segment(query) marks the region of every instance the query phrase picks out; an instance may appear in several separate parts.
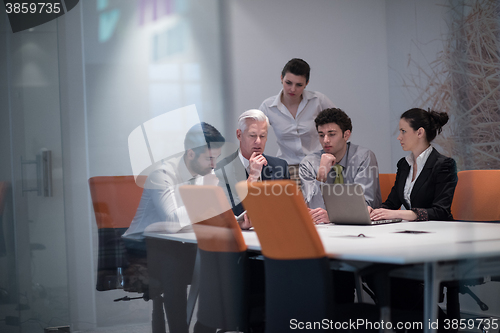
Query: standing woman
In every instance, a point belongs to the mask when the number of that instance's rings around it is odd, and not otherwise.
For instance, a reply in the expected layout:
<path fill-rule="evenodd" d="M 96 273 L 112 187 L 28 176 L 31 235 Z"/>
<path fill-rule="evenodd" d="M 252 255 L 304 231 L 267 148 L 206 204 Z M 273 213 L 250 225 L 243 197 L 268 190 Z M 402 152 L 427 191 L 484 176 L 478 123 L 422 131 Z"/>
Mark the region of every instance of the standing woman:
<path fill-rule="evenodd" d="M 374 209 L 370 215 L 373 220 L 400 218 L 411 221 L 444 220 L 453 220 L 451 212 L 451 206 L 456 185 L 458 180 L 457 175 L 456 164 L 453 159 L 440 154 L 430 143 L 441 131 L 443 126 L 448 122 L 448 116 L 445 112 L 427 111 L 418 108 L 414 108 L 402 113 L 399 125 L 400 134 L 398 138 L 404 151 L 411 151 L 409 155 L 399 160 L 397 167 L 396 181 L 387 199 L 379 209 Z M 407 210 L 398 210 L 403 205 Z"/>
<path fill-rule="evenodd" d="M 319 112 L 325 109 L 335 107 L 333 103 L 322 93 L 304 90 L 309 81 L 310 71 L 309 65 L 303 59 L 293 58 L 284 67 L 281 74 L 281 80 L 282 88 L 278 95 L 270 97 L 263 102 L 259 109 L 265 113 L 277 137 L 279 148 L 277 156 L 287 161 L 289 168 L 290 177 L 299 183 L 298 165 L 305 156 L 321 149 L 314 121 Z"/>

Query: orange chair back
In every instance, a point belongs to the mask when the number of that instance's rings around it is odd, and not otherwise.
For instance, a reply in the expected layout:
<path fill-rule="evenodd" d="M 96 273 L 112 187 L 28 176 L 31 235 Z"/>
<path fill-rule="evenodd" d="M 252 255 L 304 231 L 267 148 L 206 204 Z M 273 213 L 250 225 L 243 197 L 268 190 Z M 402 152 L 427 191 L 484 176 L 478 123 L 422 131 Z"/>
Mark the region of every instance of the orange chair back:
<path fill-rule="evenodd" d="M 178 188 L 190 219 L 193 224 L 193 229 L 196 235 L 198 247 L 204 251 L 217 252 L 241 252 L 246 251 L 247 247 L 244 241 L 242 233 L 222 188 L 215 186 L 204 186 L 186 185 Z"/>
<path fill-rule="evenodd" d="M 500 221 L 500 170 L 468 170 L 458 172 L 458 181 L 453 200 L 451 209 L 454 219 L 458 220 L 477 221 Z"/>
<path fill-rule="evenodd" d="M 324 248 L 300 191 L 294 181 L 286 180 L 258 182 L 247 185 L 246 181 L 238 183 L 236 187 L 239 195 L 243 199 L 243 205 L 246 209 L 259 238 L 263 254 L 268 258 L 280 260 L 321 258 L 326 256 Z"/>
<path fill-rule="evenodd" d="M 395 183 L 396 175 L 395 173 L 386 173 L 384 174 L 379 174 L 379 181 L 381 193 L 382 202 L 386 201 L 391 191 L 391 190 Z"/>
<path fill-rule="evenodd" d="M 133 220 L 143 192 L 143 188 L 137 186 L 135 181 L 134 176 L 100 176 L 90 178 L 89 183 L 92 200 L 98 228 L 128 228 Z"/>

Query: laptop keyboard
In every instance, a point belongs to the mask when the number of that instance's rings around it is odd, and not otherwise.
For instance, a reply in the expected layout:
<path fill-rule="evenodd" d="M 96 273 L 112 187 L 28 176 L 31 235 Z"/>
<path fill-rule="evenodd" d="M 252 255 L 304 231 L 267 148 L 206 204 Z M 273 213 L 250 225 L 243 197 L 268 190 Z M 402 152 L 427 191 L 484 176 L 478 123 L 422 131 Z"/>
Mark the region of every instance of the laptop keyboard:
<path fill-rule="evenodd" d="M 400 222 L 403 220 L 398 218 L 396 219 L 379 220 L 373 221 L 375 220 L 372 220 L 372 224 L 380 224 L 393 223 Z"/>

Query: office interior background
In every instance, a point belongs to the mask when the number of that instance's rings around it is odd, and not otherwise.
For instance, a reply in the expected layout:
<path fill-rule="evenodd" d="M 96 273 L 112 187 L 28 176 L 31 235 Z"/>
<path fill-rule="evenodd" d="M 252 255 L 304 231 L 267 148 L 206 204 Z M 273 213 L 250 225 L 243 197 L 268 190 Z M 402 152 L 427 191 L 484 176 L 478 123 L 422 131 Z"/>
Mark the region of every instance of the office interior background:
<path fill-rule="evenodd" d="M 133 130 L 151 118 L 194 103 L 200 118 L 218 128 L 229 141 L 236 144 L 236 118 L 245 110 L 259 107 L 263 99 L 279 93 L 281 68 L 293 57 L 304 58 L 312 67 L 308 89 L 322 92 L 349 115 L 354 123 L 351 141 L 375 151 L 381 173 L 395 172 L 397 160 L 406 155 L 396 139 L 400 114 L 413 106 L 449 112 L 450 122 L 435 144 L 441 152 L 456 159 L 459 169 L 500 169 L 500 4 L 495 0 L 199 0 L 81 0 L 74 9 L 57 19 L 29 30 L 13 34 L 6 15 L 0 14 L 0 180 L 8 186 L 0 206 L 0 332 L 42 332 L 45 326 L 71 325 L 72 331 L 104 330 L 130 325 L 148 326 L 151 316 L 151 302 L 137 301 L 116 303 L 112 300 L 125 295 L 121 290 L 98 292 L 95 288 L 97 257 L 97 231 L 87 179 L 96 176 L 132 174 L 127 138 Z M 462 296 L 462 311 L 495 316 L 500 314 L 500 284 L 491 283 L 472 288 L 490 308 L 484 313 L 468 296 Z M 44 148 L 52 154 L 52 195 L 47 197 L 36 192 L 36 157 Z M 271 132 L 265 153 L 275 154 L 278 147 Z M 7 322 L 6 317 L 19 319 L 19 323 Z"/>

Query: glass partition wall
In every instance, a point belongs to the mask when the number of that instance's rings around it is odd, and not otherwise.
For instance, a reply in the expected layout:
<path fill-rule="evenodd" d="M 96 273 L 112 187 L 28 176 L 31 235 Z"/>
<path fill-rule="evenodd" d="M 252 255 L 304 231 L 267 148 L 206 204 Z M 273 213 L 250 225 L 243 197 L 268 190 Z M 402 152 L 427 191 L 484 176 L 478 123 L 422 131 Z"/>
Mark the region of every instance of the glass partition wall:
<path fill-rule="evenodd" d="M 7 16 L 0 12 L 0 332 L 43 332 L 46 327 L 71 326 L 71 332 L 150 332 L 152 304 L 144 301 L 114 302 L 116 298 L 138 296 L 120 290 L 96 291 L 99 236 L 88 183 L 90 177 L 133 175 L 127 139 L 133 131 L 159 116 L 195 104 L 199 120 L 207 122 L 219 129 L 229 142 L 237 143 L 234 130 L 238 114 L 258 104 L 280 88 L 278 77 L 282 65 L 292 57 L 300 57 L 310 62 L 314 75 L 309 89 L 323 92 L 339 106 L 349 111 L 356 128 L 355 141 L 368 147 L 383 147 L 373 152 L 395 172 L 396 162 L 405 154 L 396 139 L 399 116 L 403 111 L 416 106 L 449 105 L 451 118 L 448 128 L 436 141 L 446 153 L 456 159 L 460 169 L 498 169 L 498 79 L 489 69 L 498 70 L 498 1 L 455 0 L 417 1 L 330 1 L 304 5 L 303 1 L 279 0 L 267 1 L 183 0 L 82 0 L 69 12 L 55 20 L 26 31 L 12 33 Z M 476 314 L 499 315 L 498 283 L 472 287 L 490 307 L 489 312 L 482 312 L 469 296 L 461 296 L 462 310 Z M 475 45 L 493 54 L 479 70 L 468 77 L 448 65 L 463 67 L 461 61 L 477 65 L 475 55 Z M 463 37 L 448 34 L 451 23 L 471 22 L 470 17 L 489 25 L 471 24 L 466 36 L 475 38 L 473 42 L 455 42 Z M 369 115 L 389 121 L 391 133 L 374 132 Z M 457 106 L 471 96 L 493 111 L 474 106 L 463 115 Z M 482 164 L 468 165 L 473 159 L 459 157 L 471 150 Z M 339 19 L 317 20 L 319 12 Z M 443 85 L 421 79 L 426 77 L 444 81 Z M 459 23 L 454 31 L 460 34 L 467 31 Z M 467 54 L 454 48 L 471 45 Z M 436 92 L 435 86 L 457 95 Z M 490 39 L 484 44 L 482 32 L 487 32 Z M 445 99 L 431 103 L 430 95 Z M 472 10 L 495 17 L 475 15 Z M 344 21 L 351 23 L 347 34 Z M 366 45 L 378 45 L 366 52 Z M 461 80 L 468 83 L 454 89 Z"/>
<path fill-rule="evenodd" d="M 84 74 L 86 134 L 87 144 L 88 178 L 99 176 L 122 176 L 134 174 L 129 153 L 129 136 L 135 129 L 148 123 L 169 135 L 163 142 L 149 142 L 150 146 L 168 146 L 178 139 L 170 135 L 184 125 L 181 114 L 165 127 L 154 121 L 159 117 L 193 104 L 196 108 L 199 120 L 207 122 L 224 132 L 224 118 L 222 96 L 222 83 L 219 4 L 218 0 L 200 1 L 183 0 L 151 1 L 134 0 L 104 1 L 81 1 L 83 69 Z M 112 302 L 117 298 L 125 296 L 136 297 L 142 295 L 126 293 L 122 290 L 95 292 L 95 321 L 98 328 L 133 324 L 138 331 L 150 329 L 152 302 L 137 300 L 130 302 Z M 94 243 L 93 251 L 94 268 L 97 264 L 98 249 L 97 244 L 98 232 L 94 217 L 90 218 Z"/>
<path fill-rule="evenodd" d="M 25 31 L 12 34 L 7 15 L 0 15 L 0 332 L 44 332 L 45 328 L 71 326 L 71 331 L 151 332 L 151 303 L 140 299 L 129 302 L 113 302 L 117 298 L 142 295 L 126 293 L 122 290 L 97 291 L 98 233 L 88 185 L 89 178 L 97 176 L 120 176 L 133 174 L 128 149 L 128 137 L 135 128 L 156 117 L 194 103 L 200 121 L 206 121 L 224 132 L 220 19 L 220 3 L 216 0 L 202 1 L 178 0 L 156 1 L 130 0 L 86 0 L 58 19 Z"/>
<path fill-rule="evenodd" d="M 0 332 L 43 332 L 43 328 L 69 324 L 67 267 L 65 225 L 63 199 L 63 182 L 59 90 L 57 23 L 53 21 L 13 35 L 5 15 L 0 15 L 0 134 L 0 320 Z"/>

